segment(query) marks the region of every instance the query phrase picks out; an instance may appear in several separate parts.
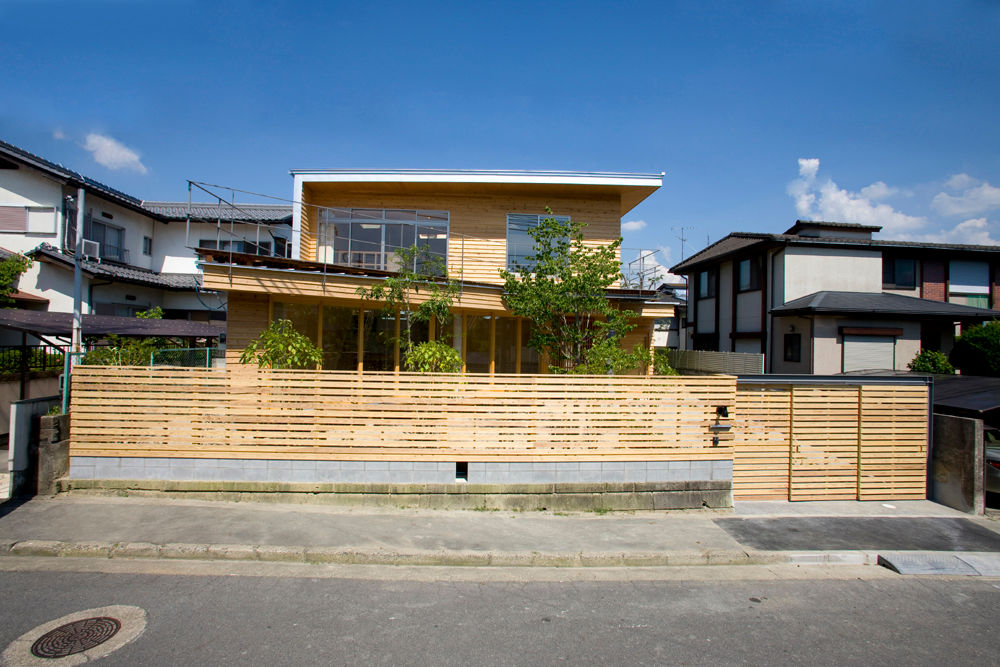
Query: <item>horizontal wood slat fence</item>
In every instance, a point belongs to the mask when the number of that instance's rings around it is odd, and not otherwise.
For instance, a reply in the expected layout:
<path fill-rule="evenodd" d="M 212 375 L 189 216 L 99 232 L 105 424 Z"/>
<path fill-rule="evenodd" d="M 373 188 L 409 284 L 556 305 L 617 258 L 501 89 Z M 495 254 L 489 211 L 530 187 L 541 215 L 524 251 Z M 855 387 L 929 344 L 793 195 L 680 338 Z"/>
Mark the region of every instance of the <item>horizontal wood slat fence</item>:
<path fill-rule="evenodd" d="M 625 461 L 732 460 L 735 499 L 921 499 L 925 497 L 928 421 L 928 387 L 882 384 L 840 385 L 745 383 L 729 376 L 633 377 L 537 375 L 438 375 L 312 371 L 269 371 L 237 366 L 228 369 L 76 367 L 72 375 L 71 456 L 340 460 L 533 461 Z M 728 406 L 732 435 L 713 446 L 716 406 Z"/>
<path fill-rule="evenodd" d="M 836 500 L 925 499 L 928 426 L 928 387 L 909 385 L 833 385 L 753 384 L 741 382 L 738 389 L 734 425 L 736 434 L 734 468 L 734 498 L 743 499 Z"/>
<path fill-rule="evenodd" d="M 709 426 L 716 423 L 716 406 L 735 406 L 736 377 L 653 377 L 534 375 L 440 375 L 314 371 L 275 371 L 236 366 L 228 369 L 76 367 L 71 378 L 71 456 L 246 458 L 255 459 L 499 461 L 603 460 L 608 461 L 732 460 L 734 447 L 724 439 L 715 446 Z"/>

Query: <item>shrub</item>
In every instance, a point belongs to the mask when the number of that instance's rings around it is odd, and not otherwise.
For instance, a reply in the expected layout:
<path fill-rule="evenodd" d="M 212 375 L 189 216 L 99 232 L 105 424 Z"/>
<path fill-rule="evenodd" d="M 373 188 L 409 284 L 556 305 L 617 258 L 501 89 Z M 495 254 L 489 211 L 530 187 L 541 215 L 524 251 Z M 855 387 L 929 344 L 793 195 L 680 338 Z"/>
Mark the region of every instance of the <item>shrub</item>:
<path fill-rule="evenodd" d="M 654 370 L 654 374 L 659 375 L 680 375 L 679 371 L 673 368 L 670 363 L 668 350 L 662 349 L 657 349 L 653 357 Z"/>
<path fill-rule="evenodd" d="M 306 336 L 296 330 L 290 320 L 280 319 L 271 322 L 258 338 L 250 342 L 241 354 L 240 363 L 245 364 L 253 363 L 262 368 L 282 369 L 295 368 L 313 368 L 322 363 L 323 357 L 321 350 Z"/>
<path fill-rule="evenodd" d="M 440 341 L 428 341 L 411 346 L 405 355 L 405 370 L 425 373 L 459 373 L 463 367 L 460 353 L 454 348 Z"/>
<path fill-rule="evenodd" d="M 950 356 L 951 364 L 964 374 L 1000 377 L 1000 321 L 995 320 L 984 325 L 978 325 L 971 327 L 956 339 L 955 345 Z"/>
<path fill-rule="evenodd" d="M 921 350 L 907 365 L 911 371 L 922 373 L 937 374 L 954 374 L 954 368 L 948 361 L 947 357 L 941 351 L 927 350 Z"/>

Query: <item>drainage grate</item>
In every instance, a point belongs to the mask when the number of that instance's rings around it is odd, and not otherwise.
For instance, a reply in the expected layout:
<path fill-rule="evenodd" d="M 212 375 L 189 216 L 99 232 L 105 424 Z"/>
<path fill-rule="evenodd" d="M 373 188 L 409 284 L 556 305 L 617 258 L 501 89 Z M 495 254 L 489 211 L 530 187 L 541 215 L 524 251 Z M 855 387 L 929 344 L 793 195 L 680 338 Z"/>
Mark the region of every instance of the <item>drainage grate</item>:
<path fill-rule="evenodd" d="M 121 622 L 117 619 L 109 617 L 93 617 L 65 624 L 46 633 L 37 639 L 31 647 L 31 653 L 38 658 L 60 658 L 82 652 L 99 645 L 111 639 L 121 629 Z"/>

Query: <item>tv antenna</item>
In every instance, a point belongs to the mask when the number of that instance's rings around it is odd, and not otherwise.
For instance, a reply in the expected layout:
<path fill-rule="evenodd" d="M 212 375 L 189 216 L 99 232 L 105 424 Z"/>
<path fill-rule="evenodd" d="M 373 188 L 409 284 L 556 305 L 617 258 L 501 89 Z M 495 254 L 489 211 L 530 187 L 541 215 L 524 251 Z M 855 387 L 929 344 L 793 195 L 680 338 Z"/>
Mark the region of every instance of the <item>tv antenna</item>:
<path fill-rule="evenodd" d="M 681 260 L 683 261 L 685 258 L 685 245 L 688 239 L 685 234 L 685 230 L 691 230 L 695 227 L 672 227 L 671 230 L 679 233 L 675 234 L 675 238 L 679 239 L 681 243 Z"/>

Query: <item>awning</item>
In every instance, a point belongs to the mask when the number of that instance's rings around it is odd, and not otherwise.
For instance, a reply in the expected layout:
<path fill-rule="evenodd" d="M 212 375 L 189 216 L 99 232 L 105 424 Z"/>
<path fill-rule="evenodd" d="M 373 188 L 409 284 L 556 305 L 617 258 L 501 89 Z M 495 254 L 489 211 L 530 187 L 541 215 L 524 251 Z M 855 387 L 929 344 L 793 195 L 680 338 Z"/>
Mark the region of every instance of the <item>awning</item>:
<path fill-rule="evenodd" d="M 82 315 L 82 330 L 84 336 L 101 336 L 112 334 L 123 336 L 199 338 L 217 338 L 225 332 L 225 323 L 210 323 L 168 319 L 144 319 L 140 318 L 99 315 Z M 37 336 L 71 336 L 73 315 L 69 313 L 51 312 L 10 309 L 0 309 L 0 328 L 24 332 Z"/>

